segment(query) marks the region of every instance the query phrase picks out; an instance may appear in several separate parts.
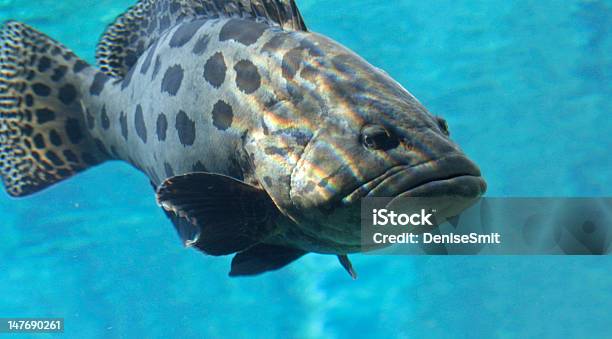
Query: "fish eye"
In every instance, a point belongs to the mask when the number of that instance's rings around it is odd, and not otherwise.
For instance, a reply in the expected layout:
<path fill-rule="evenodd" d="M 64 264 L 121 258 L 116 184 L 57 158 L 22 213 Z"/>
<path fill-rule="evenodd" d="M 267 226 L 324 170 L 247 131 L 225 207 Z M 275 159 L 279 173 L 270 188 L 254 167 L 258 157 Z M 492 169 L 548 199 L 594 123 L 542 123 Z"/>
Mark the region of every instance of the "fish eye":
<path fill-rule="evenodd" d="M 450 136 L 448 125 L 445 119 L 438 117 L 436 117 L 437 122 L 439 127 L 446 136 Z"/>
<path fill-rule="evenodd" d="M 369 149 L 376 150 L 388 150 L 397 147 L 399 143 L 397 139 L 383 127 L 379 125 L 367 125 L 362 129 L 361 136 L 361 141 L 364 146 Z"/>

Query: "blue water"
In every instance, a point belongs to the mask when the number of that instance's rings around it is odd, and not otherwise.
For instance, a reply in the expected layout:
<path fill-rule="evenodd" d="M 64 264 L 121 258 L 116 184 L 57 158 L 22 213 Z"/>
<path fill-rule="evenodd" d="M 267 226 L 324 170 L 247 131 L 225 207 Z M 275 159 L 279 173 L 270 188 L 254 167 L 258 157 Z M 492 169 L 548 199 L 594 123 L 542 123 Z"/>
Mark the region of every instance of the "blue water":
<path fill-rule="evenodd" d="M 609 337 L 612 318 L 612 261 L 607 258 L 583 257 L 457 257 L 353 256 L 361 278 L 352 282 L 331 256 L 309 255 L 284 270 L 254 278 L 228 279 L 229 258 L 210 258 L 182 247 L 169 221 L 155 205 L 153 193 L 145 176 L 122 163 L 108 163 L 28 199 L 14 200 L 0 193 L 0 317 L 31 316 L 65 317 L 67 337 L 257 337 L 266 338 L 425 337 Z M 489 196 L 612 196 L 612 1 L 598 0 L 437 0 L 433 1 L 325 0 L 298 0 L 308 26 L 341 42 L 395 77 L 432 111 L 447 118 L 453 137 L 481 167 L 489 185 Z M 70 47 L 87 60 L 93 61 L 95 45 L 106 24 L 131 4 L 132 0 L 0 0 L 0 20 L 11 18 L 27 22 Z"/>

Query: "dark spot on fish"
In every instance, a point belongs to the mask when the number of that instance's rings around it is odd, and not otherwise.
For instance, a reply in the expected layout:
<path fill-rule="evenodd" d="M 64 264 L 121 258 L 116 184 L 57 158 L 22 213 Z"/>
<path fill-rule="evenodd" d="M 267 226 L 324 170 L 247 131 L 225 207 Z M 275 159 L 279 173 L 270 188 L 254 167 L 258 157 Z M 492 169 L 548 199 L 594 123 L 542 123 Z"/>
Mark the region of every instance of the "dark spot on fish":
<path fill-rule="evenodd" d="M 301 78 L 308 81 L 313 82 L 314 82 L 318 73 L 317 69 L 314 67 L 306 64 L 300 73 Z"/>
<path fill-rule="evenodd" d="M 272 180 L 269 176 L 265 176 L 264 179 L 264 181 L 267 187 L 271 187 L 273 186 L 273 182 Z"/>
<path fill-rule="evenodd" d="M 200 161 L 198 161 L 193 165 L 192 170 L 195 172 L 208 172 L 208 171 L 204 164 Z"/>
<path fill-rule="evenodd" d="M 127 67 L 127 68 L 131 70 L 133 65 L 137 62 L 139 54 L 138 52 L 131 49 L 127 49 L 129 50 L 126 50 L 126 54 L 124 58 L 124 62 Z"/>
<path fill-rule="evenodd" d="M 110 79 L 110 77 L 103 73 L 99 72 L 95 74 L 94 79 L 90 88 L 90 94 L 93 95 L 97 96 L 101 94 L 103 90 L 105 85 Z"/>
<path fill-rule="evenodd" d="M 300 66 L 302 59 L 302 50 L 298 48 L 294 48 L 285 54 L 282 61 L 282 73 L 284 78 L 288 80 L 292 80 L 295 76 Z"/>
<path fill-rule="evenodd" d="M 91 113 L 89 109 L 86 109 L 86 115 L 87 125 L 90 130 L 94 128 L 95 126 L 95 117 Z"/>
<path fill-rule="evenodd" d="M 275 52 L 281 47 L 286 40 L 287 39 L 286 34 L 276 34 L 267 42 L 262 46 L 261 51 L 264 52 L 274 53 Z"/>
<path fill-rule="evenodd" d="M 27 75 L 26 78 L 27 81 L 30 82 L 36 77 L 36 72 L 33 70 L 29 70 Z M 19 88 L 20 92 L 24 92 L 22 91 L 24 90 L 20 89 Z"/>
<path fill-rule="evenodd" d="M 46 108 L 41 108 L 43 109 L 37 109 L 35 112 L 39 124 L 43 124 L 50 121 L 55 120 L 55 112 L 51 110 Z"/>
<path fill-rule="evenodd" d="M 148 71 L 152 62 L 153 57 L 157 48 L 157 47 L 159 40 L 157 40 L 149 49 L 146 57 L 141 67 L 140 72 L 142 74 L 146 74 Z"/>
<path fill-rule="evenodd" d="M 165 73 L 161 86 L 161 90 L 168 93 L 172 96 L 175 96 L 178 92 L 181 86 L 184 74 L 183 68 L 179 64 L 169 67 Z"/>
<path fill-rule="evenodd" d="M 208 59 L 205 65 L 204 73 L 204 77 L 213 87 L 218 88 L 222 85 L 225 79 L 227 69 L 223 55 L 221 52 L 217 52 Z"/>
<path fill-rule="evenodd" d="M 27 125 L 21 128 L 23 135 L 27 136 L 31 136 L 33 132 L 33 128 L 31 126 Z M 1 153 L 0 155 L 1 157 Z"/>
<path fill-rule="evenodd" d="M 168 124 L 166 116 L 164 113 L 160 113 L 158 116 L 156 124 L 156 133 L 159 141 L 164 141 L 166 140 L 166 136 Z"/>
<path fill-rule="evenodd" d="M 169 28 L 170 24 L 171 24 L 170 19 L 168 15 L 164 15 L 160 20 L 160 31 L 164 31 Z"/>
<path fill-rule="evenodd" d="M 151 168 L 150 173 L 150 177 L 153 182 L 154 184 L 155 182 L 155 186 L 160 184 L 161 182 L 161 180 L 158 175 L 154 168 Z"/>
<path fill-rule="evenodd" d="M 324 188 L 328 187 L 329 186 L 329 182 L 328 178 L 323 178 L 318 184 L 317 186 Z"/>
<path fill-rule="evenodd" d="M 63 153 L 64 157 L 70 162 L 74 163 L 78 163 L 79 161 L 79 160 L 76 154 L 70 150 L 66 149 L 68 150 L 64 150 Z"/>
<path fill-rule="evenodd" d="M 27 94 L 25 97 L 25 102 L 28 107 L 32 107 L 34 102 L 34 99 L 32 95 L 31 94 Z"/>
<path fill-rule="evenodd" d="M 50 160 L 55 166 L 62 166 L 65 164 L 63 160 L 54 152 L 50 150 L 48 150 L 45 154 L 46 158 Z"/>
<path fill-rule="evenodd" d="M 265 153 L 269 155 L 275 155 L 286 156 L 288 153 L 287 149 L 274 146 L 270 146 L 265 148 Z"/>
<path fill-rule="evenodd" d="M 103 154 L 108 156 L 109 155 L 110 155 L 108 151 L 103 143 L 100 139 L 95 138 L 94 141 L 99 151 Z"/>
<path fill-rule="evenodd" d="M 251 94 L 259 88 L 261 84 L 261 77 L 257 68 L 251 61 L 247 60 L 241 60 L 233 67 L 236 72 L 236 83 L 238 88 L 242 91 L 247 94 Z"/>
<path fill-rule="evenodd" d="M 36 54 L 32 54 L 29 56 L 29 60 L 27 61 L 29 66 L 32 66 L 36 64 L 37 59 L 37 55 Z M 8 47 L 8 43 L 3 44 Z M 27 60 L 28 58 L 26 57 L 25 59 Z"/>
<path fill-rule="evenodd" d="M 75 87 L 71 84 L 67 84 L 60 88 L 58 95 L 58 97 L 63 104 L 68 105 L 69 105 L 76 99 L 77 95 L 77 91 Z"/>
<path fill-rule="evenodd" d="M 47 71 L 51 66 L 51 59 L 45 56 L 42 56 L 39 61 L 38 64 L 38 71 L 42 73 Z"/>
<path fill-rule="evenodd" d="M 296 82 L 288 82 L 286 85 L 287 92 L 293 103 L 296 104 L 300 103 L 303 100 L 304 96 L 301 89 Z"/>
<path fill-rule="evenodd" d="M 49 134 L 49 139 L 54 146 L 61 146 L 62 144 L 62 140 L 60 135 L 59 134 L 56 130 L 51 130 Z"/>
<path fill-rule="evenodd" d="M 35 147 L 39 149 L 44 149 L 46 145 L 45 144 L 44 138 L 42 134 L 37 134 L 33 139 Z"/>
<path fill-rule="evenodd" d="M 151 79 L 154 80 L 159 72 L 159 71 L 161 67 L 161 59 L 159 55 L 156 58 L 153 71 L 152 74 Z"/>
<path fill-rule="evenodd" d="M 352 69 L 351 65 L 353 62 L 353 57 L 349 55 L 345 54 L 341 54 L 332 58 L 332 63 L 333 65 L 338 71 L 342 73 L 353 74 L 354 70 Z"/>
<path fill-rule="evenodd" d="M 78 120 L 73 118 L 70 118 L 66 120 L 65 127 L 66 133 L 71 143 L 76 144 L 80 142 L 83 138 L 82 132 L 81 131 L 81 127 Z"/>
<path fill-rule="evenodd" d="M 190 22 L 181 24 L 177 30 L 174 33 L 169 43 L 169 46 L 174 48 L 183 46 L 192 39 L 194 35 L 204 22 L 203 20 L 198 20 Z"/>
<path fill-rule="evenodd" d="M 51 78 L 52 81 L 57 82 L 61 80 L 65 75 L 67 71 L 67 67 L 62 65 L 61 65 L 56 68 L 55 68 Z"/>
<path fill-rule="evenodd" d="M 266 108 L 271 108 L 275 106 L 280 102 L 278 98 L 273 94 L 266 100 L 265 105 Z"/>
<path fill-rule="evenodd" d="M 107 114 L 106 108 L 105 105 L 104 105 L 101 110 L 101 124 L 104 130 L 108 130 L 110 126 L 110 120 Z"/>
<path fill-rule="evenodd" d="M 119 119 L 120 121 L 121 133 L 125 141 L 126 140 L 127 142 L 128 136 L 128 129 L 127 116 L 123 111 L 120 113 L 120 117 Z"/>
<path fill-rule="evenodd" d="M 177 130 L 180 142 L 184 146 L 190 146 L 194 143 L 196 135 L 195 122 L 189 118 L 185 112 L 180 110 L 176 117 L 176 122 L 175 127 Z"/>
<path fill-rule="evenodd" d="M 37 155 L 36 156 L 37 161 L 42 164 L 45 170 L 50 171 L 54 170 L 54 169 L 52 165 L 46 161 L 41 161 L 38 153 L 34 152 L 33 154 Z"/>
<path fill-rule="evenodd" d="M 147 142 L 147 130 L 145 125 L 144 116 L 142 108 L 140 104 L 137 104 L 134 119 L 135 126 L 136 132 L 140 139 L 145 143 Z"/>
<path fill-rule="evenodd" d="M 167 162 L 165 162 L 164 165 L 165 172 L 167 177 L 173 177 L 174 175 L 174 171 L 170 164 Z"/>
<path fill-rule="evenodd" d="M 306 146 L 312 138 L 312 133 L 307 133 L 299 129 L 295 128 L 287 128 L 274 131 L 272 134 L 276 136 L 277 135 L 283 136 L 285 138 L 290 138 L 294 140 L 296 144 L 302 146 Z"/>
<path fill-rule="evenodd" d="M 231 106 L 225 102 L 220 99 L 214 106 L 212 111 L 213 123 L 216 128 L 220 130 L 224 131 L 231 127 L 233 120 L 233 110 Z"/>
<path fill-rule="evenodd" d="M 295 140 L 296 144 L 297 144 L 301 146 L 306 146 L 309 142 L 311 140 L 312 136 L 300 131 L 291 131 L 290 133 L 291 137 Z"/>
<path fill-rule="evenodd" d="M 29 57 L 29 61 L 27 57 L 25 57 L 28 66 L 34 66 L 36 63 L 37 59 L 37 55 L 35 54 L 31 54 Z M 3 44 L 8 47 L 8 43 Z"/>
<path fill-rule="evenodd" d="M 40 83 L 36 83 L 32 85 L 32 89 L 33 91 L 36 95 L 45 97 L 50 95 L 51 91 L 51 88 L 44 84 Z"/>
<path fill-rule="evenodd" d="M 239 19 L 230 19 L 223 27 L 220 32 L 219 39 L 221 41 L 226 41 L 231 39 L 248 46 L 256 42 L 269 26 L 264 24 L 249 20 Z"/>
<path fill-rule="evenodd" d="M 207 35 L 202 35 L 197 41 L 194 46 L 193 51 L 194 54 L 198 55 L 202 55 L 206 50 L 208 46 L 210 39 L 211 38 Z"/>
<path fill-rule="evenodd" d="M 130 84 L 134 73 L 135 71 L 135 67 L 131 67 L 130 69 L 123 79 L 121 83 L 121 89 L 123 90 L 127 88 Z"/>
<path fill-rule="evenodd" d="M 170 12 L 173 14 L 177 12 L 181 7 L 180 3 L 174 1 L 170 3 Z"/>
<path fill-rule="evenodd" d="M 141 55 L 143 55 L 145 48 L 145 41 L 141 39 L 140 39 L 136 48 L 136 53 L 138 57 L 139 59 Z M 137 37 L 139 36 L 137 35 L 136 35 Z"/>
<path fill-rule="evenodd" d="M 39 152 L 34 152 L 33 151 L 32 156 L 36 161 L 40 161 L 41 158 L 39 154 L 37 153 Z M 2 162 L 1 160 L 0 163 Z"/>
<path fill-rule="evenodd" d="M 29 139 L 25 139 L 24 141 L 23 139 L 23 142 L 28 149 L 32 148 L 32 144 L 30 140 Z"/>
<path fill-rule="evenodd" d="M 116 158 L 120 158 L 119 154 L 115 147 L 111 145 L 110 148 L 111 154 Z"/>
<path fill-rule="evenodd" d="M 74 73 L 78 73 L 85 69 L 89 67 L 89 65 L 85 62 L 81 60 L 77 60 L 74 65 L 73 67 L 73 71 Z"/>
<path fill-rule="evenodd" d="M 323 54 L 323 53 L 319 47 L 311 41 L 307 39 L 303 39 L 300 43 L 299 48 L 300 48 L 306 51 L 312 56 L 316 57 L 324 55 Z"/>

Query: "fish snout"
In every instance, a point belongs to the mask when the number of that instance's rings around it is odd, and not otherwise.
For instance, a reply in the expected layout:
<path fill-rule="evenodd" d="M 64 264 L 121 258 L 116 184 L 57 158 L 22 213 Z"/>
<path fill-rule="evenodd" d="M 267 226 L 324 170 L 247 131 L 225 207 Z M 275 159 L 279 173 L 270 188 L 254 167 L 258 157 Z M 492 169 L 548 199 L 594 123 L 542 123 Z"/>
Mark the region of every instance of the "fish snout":
<path fill-rule="evenodd" d="M 408 211 L 413 212 L 417 209 L 436 210 L 435 218 L 438 224 L 449 218 L 456 216 L 476 202 L 486 192 L 487 186 L 478 167 L 464 155 L 454 155 L 408 168 L 390 177 L 370 192 L 367 196 L 382 196 L 393 197 L 386 207 L 399 213 Z"/>

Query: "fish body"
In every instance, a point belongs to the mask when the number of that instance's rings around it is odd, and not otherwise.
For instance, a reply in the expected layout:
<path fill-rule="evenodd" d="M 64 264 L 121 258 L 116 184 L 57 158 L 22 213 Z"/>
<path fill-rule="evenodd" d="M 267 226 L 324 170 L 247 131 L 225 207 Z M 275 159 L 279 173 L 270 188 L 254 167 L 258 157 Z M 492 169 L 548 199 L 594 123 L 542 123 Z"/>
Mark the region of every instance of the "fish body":
<path fill-rule="evenodd" d="M 158 202 L 175 225 L 184 243 L 216 256 L 235 253 L 232 275 L 250 275 L 281 267 L 308 252 L 339 254 L 342 265 L 354 275 L 346 254 L 361 251 L 359 201 L 366 196 L 414 196 L 459 197 L 453 209 L 460 212 L 484 192 L 485 186 L 478 169 L 449 138 L 446 122 L 430 114 L 410 93 L 386 74 L 340 44 L 324 36 L 308 31 L 293 1 L 188 1 L 142 0 L 109 27 L 98 48 L 99 70 L 85 63 L 60 44 L 21 23 L 7 22 L 0 37 L 7 47 L 0 55 L 0 144 L 2 179 L 10 195 L 26 196 L 92 166 L 110 160 L 126 161 L 147 175 L 156 189 Z"/>

